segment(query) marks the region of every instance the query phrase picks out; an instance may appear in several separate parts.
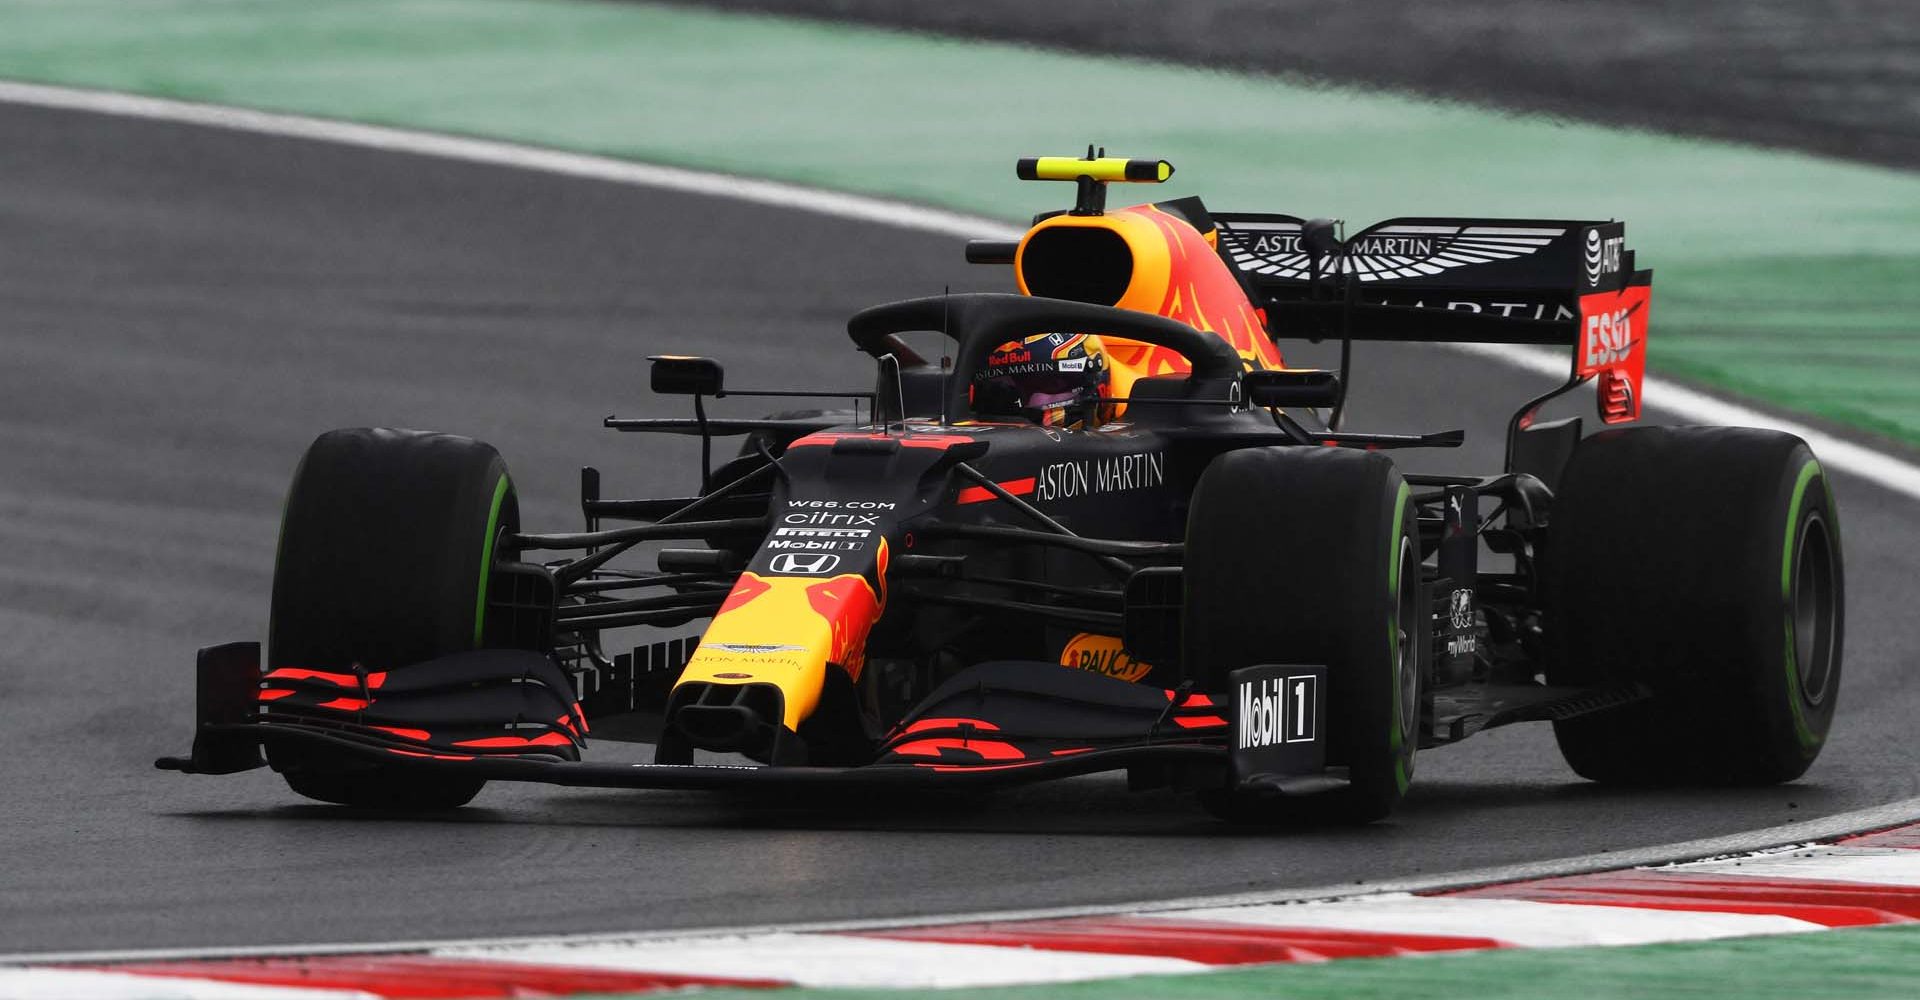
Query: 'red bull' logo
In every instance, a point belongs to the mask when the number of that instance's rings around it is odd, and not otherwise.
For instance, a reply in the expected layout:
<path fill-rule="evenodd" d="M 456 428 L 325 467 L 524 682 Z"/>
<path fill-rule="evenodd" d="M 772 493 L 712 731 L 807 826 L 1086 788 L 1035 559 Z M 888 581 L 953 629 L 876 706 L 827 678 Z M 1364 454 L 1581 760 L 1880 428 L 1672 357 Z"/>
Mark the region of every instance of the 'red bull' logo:
<path fill-rule="evenodd" d="M 993 366 L 1027 363 L 1032 361 L 1032 352 L 1025 348 L 1018 348 L 1007 352 L 990 354 L 988 358 L 988 365 Z"/>
<path fill-rule="evenodd" d="M 1071 639 L 1061 652 L 1060 661 L 1062 665 L 1132 682 L 1140 680 L 1150 671 L 1151 665 L 1132 658 L 1125 651 L 1120 638 L 1089 633 L 1080 633 Z"/>

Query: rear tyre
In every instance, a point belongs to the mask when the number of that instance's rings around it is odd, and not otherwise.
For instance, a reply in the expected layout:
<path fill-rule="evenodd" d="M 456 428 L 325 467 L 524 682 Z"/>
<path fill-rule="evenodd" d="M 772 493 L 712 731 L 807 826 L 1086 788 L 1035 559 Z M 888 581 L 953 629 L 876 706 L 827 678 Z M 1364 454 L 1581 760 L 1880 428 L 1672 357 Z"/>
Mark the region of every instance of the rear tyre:
<path fill-rule="evenodd" d="M 1259 823 L 1292 820 L 1362 823 L 1385 817 L 1404 795 L 1413 772 L 1421 694 L 1416 642 L 1421 572 L 1416 520 L 1408 488 L 1393 464 L 1382 455 L 1350 450 L 1305 447 L 1252 449 L 1226 453 L 1209 464 L 1193 493 L 1186 536 L 1184 638 L 1187 672 L 1205 691 L 1225 691 L 1229 671 L 1256 664 L 1326 664 L 1328 668 L 1328 764 L 1347 768 L 1350 785 L 1342 791 L 1276 802 L 1223 791 L 1201 796 L 1209 810 L 1229 821 Z"/>
<path fill-rule="evenodd" d="M 328 432 L 314 441 L 296 471 L 286 505 L 275 569 L 268 643 L 269 664 L 342 672 L 357 663 L 371 670 L 392 670 L 482 645 L 486 624 L 486 594 L 497 538 L 519 530 L 517 499 L 505 464 L 489 444 L 458 436 L 392 429 L 348 429 Z M 351 762 L 327 754 L 282 746 L 268 756 L 296 793 L 322 801 L 374 808 L 450 808 L 469 802 L 485 783 L 478 779 L 452 779 Z"/>
<path fill-rule="evenodd" d="M 1611 784 L 1767 785 L 1800 777 L 1818 755 L 1833 718 L 1841 670 L 1844 595 L 1839 523 L 1826 476 L 1805 443 L 1791 435 L 1754 428 L 1634 428 L 1601 433 L 1582 443 L 1567 466 L 1552 513 L 1543 565 L 1550 681 L 1557 684 L 1641 682 L 1652 690 L 1651 700 L 1555 724 L 1556 739 L 1568 764 L 1583 777 Z"/>

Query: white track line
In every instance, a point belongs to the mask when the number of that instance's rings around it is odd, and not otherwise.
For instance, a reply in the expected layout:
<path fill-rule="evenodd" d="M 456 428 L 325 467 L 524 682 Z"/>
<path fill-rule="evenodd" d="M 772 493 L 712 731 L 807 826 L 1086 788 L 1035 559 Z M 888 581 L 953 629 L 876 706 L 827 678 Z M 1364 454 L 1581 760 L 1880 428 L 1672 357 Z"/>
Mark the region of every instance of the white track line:
<path fill-rule="evenodd" d="M 1379 933 L 1491 938 L 1510 946 L 1532 948 L 1644 944 L 1658 942 L 1820 931 L 1826 926 L 1779 915 L 1666 910 L 1556 902 L 1385 894 L 1378 896 L 1322 902 L 1222 908 L 1140 915 L 1148 919 L 1200 920 L 1284 929 L 1318 929 Z"/>
<path fill-rule="evenodd" d="M 187 977 L 147 975 L 88 970 L 40 969 L 0 969 L 0 998 L 26 1000 L 383 1000 L 380 994 L 354 990 L 257 985 Z"/>
<path fill-rule="evenodd" d="M 745 177 L 650 164 L 483 139 L 110 92 L 0 81 L 0 102 L 193 125 L 462 161 L 736 200 L 867 223 L 960 238 L 1014 238 L 1023 231 L 1003 221 L 904 202 Z M 1806 441 L 1828 467 L 1863 478 L 1913 499 L 1920 499 L 1920 466 L 1835 435 L 1703 393 L 1662 378 L 1648 377 L 1643 385 L 1648 404 L 1692 423 L 1764 427 L 1795 434 Z M 1569 360 L 1555 352 L 1486 345 L 1448 345 L 1473 354 L 1556 378 L 1565 378 Z"/>
<path fill-rule="evenodd" d="M 562 965 L 593 969 L 697 976 L 754 977 L 787 981 L 806 987 L 879 987 L 935 989 L 1081 981 L 1139 975 L 1206 972 L 1214 967 L 1177 958 L 897 940 L 834 935 L 773 933 L 591 946 L 565 946 L 497 952 L 453 948 L 435 953 L 440 958 L 489 958 L 547 966 Z"/>
<path fill-rule="evenodd" d="M 1691 875 L 1705 874 L 1770 879 L 1788 879 L 1920 887 L 1920 851 L 1892 848 L 1858 848 L 1840 846 L 1825 847 L 1759 856 L 1678 864 L 1657 871 Z"/>

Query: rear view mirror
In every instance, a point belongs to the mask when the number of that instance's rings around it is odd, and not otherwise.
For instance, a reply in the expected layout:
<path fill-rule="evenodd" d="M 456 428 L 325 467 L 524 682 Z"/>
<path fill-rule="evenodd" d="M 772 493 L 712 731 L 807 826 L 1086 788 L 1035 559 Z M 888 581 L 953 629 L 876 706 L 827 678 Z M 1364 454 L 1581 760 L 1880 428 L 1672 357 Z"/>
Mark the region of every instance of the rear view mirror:
<path fill-rule="evenodd" d="M 977 264 L 1011 264 L 1015 262 L 1020 241 L 1011 240 L 973 239 L 968 241 L 965 250 L 965 258 L 968 263 Z"/>
<path fill-rule="evenodd" d="M 1241 381 L 1244 399 L 1250 407 L 1332 407 L 1339 403 L 1343 394 L 1340 378 L 1335 371 L 1302 369 L 1298 370 L 1259 370 L 1244 372 Z"/>
<path fill-rule="evenodd" d="M 651 364 L 650 384 L 653 392 L 660 394 L 672 394 L 719 397 L 723 395 L 723 368 L 718 362 L 707 358 L 662 355 L 648 357 Z"/>

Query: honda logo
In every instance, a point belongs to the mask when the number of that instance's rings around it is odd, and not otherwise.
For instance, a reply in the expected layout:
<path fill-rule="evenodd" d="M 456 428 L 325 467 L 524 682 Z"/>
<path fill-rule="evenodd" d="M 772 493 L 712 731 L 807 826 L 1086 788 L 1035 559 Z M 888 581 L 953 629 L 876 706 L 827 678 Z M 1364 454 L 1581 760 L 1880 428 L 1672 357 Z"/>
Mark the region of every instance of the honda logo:
<path fill-rule="evenodd" d="M 770 563 L 770 571 L 774 573 L 810 576 L 821 576 L 829 573 L 839 565 L 840 559 L 838 555 L 784 552 L 776 555 Z"/>

